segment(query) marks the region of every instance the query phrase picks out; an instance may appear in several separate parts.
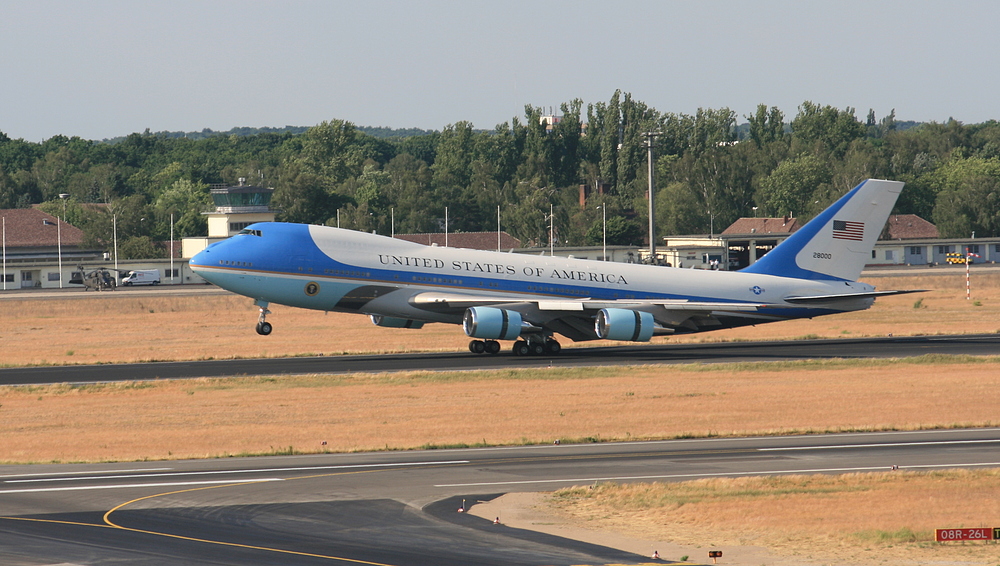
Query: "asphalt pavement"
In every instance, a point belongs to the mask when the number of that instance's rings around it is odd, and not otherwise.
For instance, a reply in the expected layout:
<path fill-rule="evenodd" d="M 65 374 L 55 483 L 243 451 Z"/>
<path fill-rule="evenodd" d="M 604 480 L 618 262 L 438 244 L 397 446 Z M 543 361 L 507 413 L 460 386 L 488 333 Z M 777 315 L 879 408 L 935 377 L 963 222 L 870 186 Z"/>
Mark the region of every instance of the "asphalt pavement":
<path fill-rule="evenodd" d="M 873 471 L 1000 467 L 1000 429 L 955 430 L 544 446 L 78 465 L 0 466 L 0 564 L 13 565 L 87 564 L 92 566 L 133 565 L 266 565 L 365 564 L 400 566 L 421 565 L 512 565 L 635 564 L 649 561 L 644 557 L 593 544 L 512 528 L 457 511 L 511 491 L 548 491 L 568 486 L 605 482 L 674 481 L 723 476 L 866 472 Z"/>

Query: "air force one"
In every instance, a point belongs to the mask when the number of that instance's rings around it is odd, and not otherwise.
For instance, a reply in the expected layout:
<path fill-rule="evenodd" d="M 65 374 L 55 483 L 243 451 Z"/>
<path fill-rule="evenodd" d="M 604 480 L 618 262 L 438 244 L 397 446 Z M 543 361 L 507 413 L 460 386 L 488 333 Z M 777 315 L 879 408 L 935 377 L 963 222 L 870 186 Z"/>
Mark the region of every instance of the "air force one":
<path fill-rule="evenodd" d="M 501 340 L 514 341 L 513 352 L 518 355 L 556 354 L 562 347 L 553 337 L 557 333 L 573 341 L 606 340 L 645 342 L 655 335 L 683 334 L 862 310 L 871 306 L 876 297 L 914 291 L 880 291 L 857 280 L 902 188 L 903 182 L 870 179 L 861 183 L 752 265 L 734 272 L 685 269 L 421 245 L 388 237 L 325 226 L 283 223 L 255 223 L 228 239 L 209 246 L 189 261 L 192 269 L 208 281 L 230 291 L 253 298 L 260 311 L 256 332 L 270 335 L 273 326 L 266 319 L 271 303 L 318 310 L 368 314 L 377 326 L 415 329 L 432 322 L 462 324 L 473 353 L 498 354 Z"/>

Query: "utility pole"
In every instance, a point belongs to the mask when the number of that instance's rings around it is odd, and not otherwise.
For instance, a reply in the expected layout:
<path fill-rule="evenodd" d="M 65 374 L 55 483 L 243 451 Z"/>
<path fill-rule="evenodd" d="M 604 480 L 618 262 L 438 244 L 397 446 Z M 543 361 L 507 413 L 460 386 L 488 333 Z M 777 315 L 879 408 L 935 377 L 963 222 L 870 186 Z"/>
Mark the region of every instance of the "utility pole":
<path fill-rule="evenodd" d="M 550 257 L 554 257 L 554 241 L 553 243 L 554 225 L 553 206 L 550 202 L 549 226 L 550 230 L 549 238 L 550 248 Z"/>
<path fill-rule="evenodd" d="M 654 140 L 655 136 L 661 135 L 661 132 L 655 132 L 651 131 L 645 133 L 646 139 L 645 145 L 648 153 L 648 204 L 649 246 L 650 264 L 656 264 L 656 244 L 654 194 L 654 167 L 653 154 Z"/>
<path fill-rule="evenodd" d="M 170 213 L 170 248 L 169 252 L 170 254 L 170 277 L 172 283 L 175 279 L 174 274 L 174 258 L 175 254 L 174 249 L 174 213 Z"/>

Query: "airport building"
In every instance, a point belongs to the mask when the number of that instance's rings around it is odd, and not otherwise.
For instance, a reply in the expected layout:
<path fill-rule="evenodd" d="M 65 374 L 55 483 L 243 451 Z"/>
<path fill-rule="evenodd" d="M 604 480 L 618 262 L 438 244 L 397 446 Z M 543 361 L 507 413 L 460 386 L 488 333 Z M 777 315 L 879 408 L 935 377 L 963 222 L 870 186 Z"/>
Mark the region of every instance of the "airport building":
<path fill-rule="evenodd" d="M 236 234 L 251 224 L 258 222 L 273 222 L 278 211 L 269 206 L 274 189 L 255 186 L 245 185 L 245 179 L 241 178 L 238 186 L 214 186 L 210 190 L 215 207 L 214 211 L 204 213 L 208 218 L 208 235 L 204 237 L 191 237 L 182 239 L 182 257 L 189 259 L 213 243 L 223 240 Z"/>
<path fill-rule="evenodd" d="M 251 223 L 273 221 L 277 211 L 270 208 L 272 189 L 242 185 L 212 188 L 215 210 L 207 213 L 210 233 L 207 237 L 186 238 L 174 246 L 174 258 L 115 261 L 112 253 L 86 246 L 81 230 L 37 209 L 1 209 L 4 243 L 0 290 L 73 287 L 69 282 L 90 270 L 117 267 L 121 276 L 128 270 L 159 270 L 162 284 L 204 283 L 203 279 L 191 271 L 186 260 L 211 244 L 234 235 Z M 796 218 L 741 218 L 718 234 L 679 236 L 666 236 L 657 251 L 656 264 L 680 268 L 736 270 L 751 264 L 793 234 L 800 227 Z M 1000 262 L 1000 238 L 939 238 L 934 224 L 914 215 L 895 215 L 890 217 L 882 236 L 875 246 L 868 267 L 948 265 L 959 262 L 968 253 L 973 264 Z M 488 250 L 497 250 L 497 236 L 495 232 L 396 234 L 397 238 L 429 245 Z M 589 246 L 585 247 L 556 247 L 552 252 L 559 256 L 627 263 L 648 263 L 648 249 L 638 246 Z M 521 242 L 504 232 L 500 232 L 500 250 L 516 253 L 549 255 L 549 247 L 521 248 Z"/>
<path fill-rule="evenodd" d="M 186 262 L 177 255 L 172 263 L 170 258 L 119 261 L 117 267 L 113 255 L 95 247 L 86 245 L 82 230 L 35 208 L 0 210 L 0 229 L 2 233 L 2 252 L 0 262 L 0 290 L 12 290 L 42 288 L 85 288 L 71 282 L 96 269 L 105 268 L 113 272 L 116 266 L 121 276 L 131 270 L 160 270 L 162 284 L 178 284 L 204 281 L 189 269 Z"/>

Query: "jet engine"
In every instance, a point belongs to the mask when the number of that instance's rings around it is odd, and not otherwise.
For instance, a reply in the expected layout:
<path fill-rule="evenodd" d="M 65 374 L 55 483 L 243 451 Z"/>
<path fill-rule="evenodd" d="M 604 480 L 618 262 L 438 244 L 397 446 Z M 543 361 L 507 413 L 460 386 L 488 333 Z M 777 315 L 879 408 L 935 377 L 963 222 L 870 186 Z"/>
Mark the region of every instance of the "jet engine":
<path fill-rule="evenodd" d="M 466 310 L 463 319 L 463 329 L 469 337 L 493 340 L 499 339 L 504 340 L 515 340 L 520 336 L 522 329 L 522 318 L 519 312 L 491 307 L 471 307 Z"/>
<path fill-rule="evenodd" d="M 418 321 L 407 319 L 371 314 L 369 316 L 371 321 L 374 325 L 382 327 L 419 329 L 424 325 L 424 321 Z"/>
<path fill-rule="evenodd" d="M 595 333 L 602 339 L 625 341 L 644 342 L 649 341 L 653 334 L 655 324 L 652 314 L 635 310 L 612 308 L 600 310 L 595 321 Z"/>

